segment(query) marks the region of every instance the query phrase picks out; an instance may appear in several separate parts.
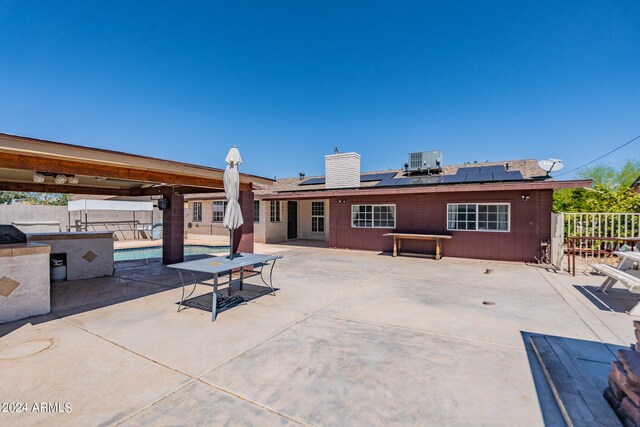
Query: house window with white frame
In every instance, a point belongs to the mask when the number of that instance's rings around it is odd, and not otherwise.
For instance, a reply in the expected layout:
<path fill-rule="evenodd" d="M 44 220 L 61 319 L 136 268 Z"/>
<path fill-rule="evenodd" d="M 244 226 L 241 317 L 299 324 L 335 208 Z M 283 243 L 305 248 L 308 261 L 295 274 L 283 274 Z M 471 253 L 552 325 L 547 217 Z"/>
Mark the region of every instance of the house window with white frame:
<path fill-rule="evenodd" d="M 324 201 L 313 201 L 311 208 L 311 231 L 315 233 L 324 233 L 325 230 L 324 221 L 325 204 Z"/>
<path fill-rule="evenodd" d="M 447 229 L 454 231 L 462 230 L 502 232 L 510 232 L 510 203 L 457 203 L 457 204 L 447 204 Z"/>
<path fill-rule="evenodd" d="M 225 210 L 227 202 L 223 201 L 214 201 L 212 205 L 212 222 L 215 223 L 223 222 L 224 218 Z"/>
<path fill-rule="evenodd" d="M 253 219 L 254 223 L 259 223 L 260 219 L 260 202 L 259 200 L 255 200 L 254 203 L 254 217 Z"/>
<path fill-rule="evenodd" d="M 280 222 L 280 202 L 278 201 L 271 201 L 270 204 L 270 221 L 273 222 Z"/>
<path fill-rule="evenodd" d="M 352 205 L 352 227 L 357 228 L 396 228 L 396 206 L 389 204 L 380 204 L 378 205 Z"/>
<path fill-rule="evenodd" d="M 192 213 L 192 221 L 195 222 L 201 222 L 202 220 L 202 202 L 193 202 L 192 207 L 193 212 Z"/>

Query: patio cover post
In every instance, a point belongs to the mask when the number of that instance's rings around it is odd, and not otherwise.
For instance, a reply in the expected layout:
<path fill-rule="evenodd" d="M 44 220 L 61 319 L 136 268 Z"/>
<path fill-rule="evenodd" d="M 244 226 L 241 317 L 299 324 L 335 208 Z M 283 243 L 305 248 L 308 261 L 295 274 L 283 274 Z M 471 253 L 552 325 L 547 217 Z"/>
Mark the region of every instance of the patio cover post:
<path fill-rule="evenodd" d="M 254 239 L 253 235 L 254 229 L 253 217 L 254 205 L 254 193 L 251 191 L 240 191 L 238 200 L 241 207 L 241 211 L 244 219 L 242 226 L 234 231 L 233 242 L 233 253 L 238 253 L 242 252 L 247 253 L 254 253 Z"/>
<path fill-rule="evenodd" d="M 166 194 L 162 196 L 167 202 L 167 207 L 163 212 L 163 264 L 167 265 L 184 261 L 184 196 L 173 194 Z"/>

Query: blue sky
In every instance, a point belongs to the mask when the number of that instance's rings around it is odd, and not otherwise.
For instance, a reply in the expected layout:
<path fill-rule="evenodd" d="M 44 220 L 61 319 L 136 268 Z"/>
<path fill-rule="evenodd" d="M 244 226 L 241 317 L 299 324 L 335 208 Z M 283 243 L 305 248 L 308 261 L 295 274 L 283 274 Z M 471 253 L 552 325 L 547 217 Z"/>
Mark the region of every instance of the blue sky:
<path fill-rule="evenodd" d="M 322 174 L 325 156 L 334 148 L 361 153 L 363 171 L 402 167 L 409 151 L 441 149 L 446 163 L 526 158 L 562 158 L 568 169 L 581 165 L 640 134 L 640 1 L 628 1 L 380 2 L 311 2 L 289 1 L 255 2 L 63 1 L 0 0 L 0 131 L 219 167 L 232 143 L 240 148 L 245 164 L 242 171 L 273 177 Z M 628 158 L 640 158 L 640 140 L 602 160 L 615 166 Z"/>

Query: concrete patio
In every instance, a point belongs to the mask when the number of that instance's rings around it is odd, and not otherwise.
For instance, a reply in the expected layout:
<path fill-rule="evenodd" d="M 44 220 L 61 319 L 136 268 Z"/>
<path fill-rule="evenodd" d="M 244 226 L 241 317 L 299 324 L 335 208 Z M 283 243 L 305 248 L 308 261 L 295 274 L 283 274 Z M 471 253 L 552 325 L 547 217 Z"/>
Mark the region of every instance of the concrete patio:
<path fill-rule="evenodd" d="M 605 297 L 594 292 L 602 277 L 583 275 L 576 277 L 526 265 L 445 258 L 439 263 L 429 259 L 380 255 L 376 253 L 290 246 L 256 245 L 256 252 L 282 253 L 274 274 L 277 297 L 265 296 L 224 312 L 212 324 L 209 313 L 195 309 L 175 312 L 181 292 L 177 274 L 156 263 L 131 262 L 119 264 L 115 277 L 53 284 L 53 314 L 0 326 L 0 394 L 2 402 L 41 402 L 71 404 L 72 412 L 24 413 L 0 413 L 0 425 L 293 425 L 564 425 L 563 421 L 528 341 L 528 334 L 546 334 L 586 341 L 622 345 L 635 341 L 631 317 L 623 312 L 636 302 L 623 288 Z"/>

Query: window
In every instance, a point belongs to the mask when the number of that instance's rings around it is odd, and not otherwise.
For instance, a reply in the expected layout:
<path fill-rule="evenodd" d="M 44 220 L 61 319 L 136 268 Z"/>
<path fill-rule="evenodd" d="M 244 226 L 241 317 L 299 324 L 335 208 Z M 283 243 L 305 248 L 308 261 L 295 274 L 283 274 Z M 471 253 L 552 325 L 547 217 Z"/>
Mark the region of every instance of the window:
<path fill-rule="evenodd" d="M 280 202 L 278 201 L 271 201 L 270 204 L 270 218 L 271 222 L 280 222 Z"/>
<path fill-rule="evenodd" d="M 395 228 L 395 205 L 352 205 L 352 227 L 361 228 Z"/>
<path fill-rule="evenodd" d="M 254 222 L 257 223 L 260 221 L 260 202 L 259 200 L 255 200 L 254 203 Z"/>
<path fill-rule="evenodd" d="M 198 222 L 202 221 L 202 202 L 193 202 L 193 206 L 192 219 L 193 222 Z"/>
<path fill-rule="evenodd" d="M 324 224 L 324 216 L 325 206 L 324 201 L 313 201 L 311 208 L 311 231 L 317 233 L 324 233 L 325 229 Z"/>
<path fill-rule="evenodd" d="M 212 222 L 223 222 L 224 218 L 225 211 L 227 203 L 226 201 L 214 201 L 212 207 Z"/>
<path fill-rule="evenodd" d="M 510 232 L 510 205 L 507 203 L 499 203 L 497 204 L 448 204 L 447 230 L 465 230 Z"/>

